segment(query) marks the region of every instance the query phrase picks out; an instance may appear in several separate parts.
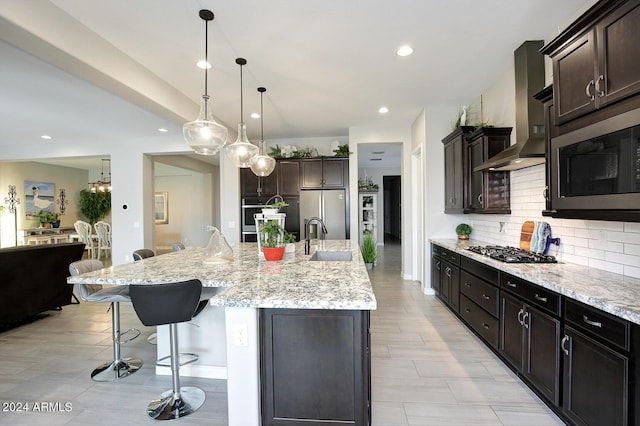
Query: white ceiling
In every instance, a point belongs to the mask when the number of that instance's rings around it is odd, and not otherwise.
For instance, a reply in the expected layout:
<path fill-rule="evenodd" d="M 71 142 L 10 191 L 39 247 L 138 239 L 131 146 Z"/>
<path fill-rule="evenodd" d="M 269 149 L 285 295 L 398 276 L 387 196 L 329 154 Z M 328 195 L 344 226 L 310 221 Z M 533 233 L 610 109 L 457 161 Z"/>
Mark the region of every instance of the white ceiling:
<path fill-rule="evenodd" d="M 250 139 L 258 140 L 260 122 L 250 119 L 248 114 L 259 111 L 258 86 L 266 86 L 264 110 L 265 139 L 347 136 L 349 127 L 385 124 L 411 124 L 425 106 L 436 104 L 459 105 L 477 97 L 511 66 L 514 51 L 524 40 L 547 39 L 593 4 L 595 0 L 332 0 L 314 1 L 292 0 L 83 0 L 32 0 L 28 2 L 0 0 L 0 18 L 12 19 L 16 8 L 38 15 L 40 7 L 59 7 L 62 14 L 46 13 L 38 27 L 25 30 L 47 34 L 69 28 L 69 16 L 80 29 L 83 25 L 156 77 L 190 101 L 195 111 L 203 91 L 204 73 L 194 65 L 204 54 L 204 22 L 197 16 L 200 8 L 212 9 L 216 17 L 209 27 L 209 54 L 214 66 L 209 73 L 209 89 L 217 118 L 234 130 L 240 117 L 238 56 L 248 60 L 244 70 L 244 104 Z M 49 134 L 57 141 L 80 143 L 102 143 L 108 131 L 109 137 L 154 139 L 168 137 L 156 131 L 158 127 L 167 127 L 171 134 L 180 134 L 183 122 L 191 119 L 177 105 L 175 110 L 160 114 L 146 98 L 124 100 L 108 91 L 109 83 L 98 87 L 73 74 L 82 74 L 74 64 L 53 66 L 34 56 L 48 57 L 46 50 L 30 49 L 31 55 L 15 48 L 15 34 L 0 30 L 0 150 L 18 144 L 53 143 L 39 140 L 41 134 Z M 71 36 L 64 42 L 95 49 L 96 57 L 104 47 L 91 39 Z M 401 59 L 394 52 L 402 44 L 412 44 L 415 54 Z M 377 111 L 380 106 L 387 106 L 391 111 L 382 117 Z M 106 76 L 114 72 L 108 68 L 102 71 Z"/>

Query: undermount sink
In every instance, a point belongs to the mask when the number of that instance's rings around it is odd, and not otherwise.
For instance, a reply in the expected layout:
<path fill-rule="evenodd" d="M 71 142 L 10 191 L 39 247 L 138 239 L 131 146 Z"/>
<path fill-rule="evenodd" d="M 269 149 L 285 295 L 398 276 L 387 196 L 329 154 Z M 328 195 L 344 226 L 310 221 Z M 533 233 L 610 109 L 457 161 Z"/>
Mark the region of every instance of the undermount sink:
<path fill-rule="evenodd" d="M 314 253 L 309 260 L 312 261 L 352 261 L 352 252 L 347 250 L 341 250 L 329 251 L 319 250 L 314 252 Z"/>

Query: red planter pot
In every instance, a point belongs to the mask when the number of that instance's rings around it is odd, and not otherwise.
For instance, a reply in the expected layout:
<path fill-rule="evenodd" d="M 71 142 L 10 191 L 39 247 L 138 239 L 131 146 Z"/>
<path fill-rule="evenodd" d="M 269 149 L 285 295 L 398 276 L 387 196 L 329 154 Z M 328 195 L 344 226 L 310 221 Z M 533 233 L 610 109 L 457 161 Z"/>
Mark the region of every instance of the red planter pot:
<path fill-rule="evenodd" d="M 262 249 L 263 253 L 266 260 L 271 261 L 273 261 L 282 260 L 285 249 L 284 245 L 281 247 L 270 248 L 264 247 Z"/>

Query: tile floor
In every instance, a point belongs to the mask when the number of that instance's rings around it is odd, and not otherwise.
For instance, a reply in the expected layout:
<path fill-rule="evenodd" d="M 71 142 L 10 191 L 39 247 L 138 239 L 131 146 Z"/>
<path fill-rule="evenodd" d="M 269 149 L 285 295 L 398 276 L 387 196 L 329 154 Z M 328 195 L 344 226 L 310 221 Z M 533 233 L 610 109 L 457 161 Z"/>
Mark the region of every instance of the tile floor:
<path fill-rule="evenodd" d="M 373 350 L 372 363 L 373 425 L 555 425 L 563 423 L 543 403 L 436 299 L 421 294 L 417 283 L 401 280 L 399 245 L 387 244 L 380 252 L 379 263 L 370 273 L 378 301 L 378 310 L 372 312 L 371 328 Z M 119 382 L 97 383 L 90 380 L 89 373 L 94 367 L 112 357 L 110 316 L 105 305 L 83 303 L 66 307 L 61 311 L 51 311 L 47 317 L 0 334 L 0 425 L 148 425 L 154 422 L 146 417 L 145 408 L 149 400 L 171 386 L 171 377 L 154 375 L 155 346 L 148 344 L 145 339 L 153 330 L 141 325 L 129 304 L 121 306 L 122 330 L 135 326 L 142 331 L 141 337 L 123 346 L 123 356 L 138 356 L 145 361 L 141 371 Z M 185 425 L 226 425 L 226 381 L 184 377 L 181 384 L 199 386 L 207 392 L 205 404 L 198 412 L 178 422 Z M 11 412 L 14 407 L 8 403 L 29 403 L 31 412 Z M 57 403 L 59 408 L 70 402 L 69 411 L 44 412 L 44 408 Z M 34 403 L 39 403 L 39 411 L 34 411 Z"/>

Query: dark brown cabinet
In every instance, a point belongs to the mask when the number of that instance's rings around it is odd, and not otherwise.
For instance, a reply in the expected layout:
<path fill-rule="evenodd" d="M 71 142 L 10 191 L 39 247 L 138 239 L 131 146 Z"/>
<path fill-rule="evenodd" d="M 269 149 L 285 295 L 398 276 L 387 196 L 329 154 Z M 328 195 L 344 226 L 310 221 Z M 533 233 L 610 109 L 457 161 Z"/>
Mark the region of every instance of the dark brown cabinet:
<path fill-rule="evenodd" d="M 499 311 L 498 307 L 499 295 L 498 285 L 499 275 L 497 270 L 464 257 L 460 261 L 461 270 L 460 277 L 460 315 L 475 332 L 488 342 L 494 349 L 498 349 L 499 337 Z"/>
<path fill-rule="evenodd" d="M 285 196 L 299 196 L 300 192 L 299 173 L 299 162 L 290 160 L 282 160 L 277 162 L 278 172 L 278 194 Z"/>
<path fill-rule="evenodd" d="M 266 426 L 289 425 L 324 425 L 337 423 L 347 425 L 368 425 L 371 421 L 371 411 L 369 311 L 262 309 L 260 314 L 261 374 L 262 424 Z"/>
<path fill-rule="evenodd" d="M 541 50 L 551 56 L 553 65 L 553 83 L 556 117 L 559 125 L 591 112 L 604 106 L 640 92 L 640 0 L 618 1 L 609 0 L 597 3 L 571 26 Z"/>
<path fill-rule="evenodd" d="M 469 160 L 469 169 L 467 173 L 468 188 L 465 201 L 465 213 L 510 214 L 510 171 L 474 171 L 474 168 L 480 165 L 506 148 L 510 146 L 510 136 L 512 128 L 487 127 L 477 129 L 467 137 L 467 156 Z"/>
<path fill-rule="evenodd" d="M 432 264 L 436 271 L 432 276 L 432 287 L 436 292 L 437 296 L 446 303 L 447 303 L 454 312 L 459 312 L 460 276 L 460 270 L 459 266 L 460 260 L 460 256 L 454 252 L 432 244 Z"/>
<path fill-rule="evenodd" d="M 323 158 L 305 159 L 300 160 L 300 189 L 333 189 L 346 188 L 348 185 L 348 172 L 349 164 L 348 157 L 321 157 Z"/>
<path fill-rule="evenodd" d="M 540 392 L 555 405 L 559 405 L 559 353 L 560 321 L 548 314 L 503 291 L 501 296 L 500 351 L 504 358 Z"/>
<path fill-rule="evenodd" d="M 278 173 L 276 168 L 268 177 L 258 177 L 248 168 L 239 168 L 240 178 L 240 191 L 242 197 L 257 197 L 267 199 L 271 196 L 278 194 Z"/>
<path fill-rule="evenodd" d="M 444 155 L 445 161 L 444 165 L 445 175 L 445 213 L 464 213 L 464 193 L 466 185 L 465 173 L 468 163 L 466 158 L 465 143 L 465 138 L 474 131 L 472 126 L 463 126 L 458 128 L 442 140 L 444 147 Z"/>
<path fill-rule="evenodd" d="M 561 343 L 564 358 L 562 411 L 576 424 L 590 424 L 625 425 L 629 423 L 629 376 L 630 323 L 575 301 L 567 300 L 565 304 L 565 333 Z"/>
<path fill-rule="evenodd" d="M 545 187 L 543 193 L 545 201 L 545 209 L 542 213 L 543 216 L 551 216 L 553 212 L 551 193 L 551 167 L 548 165 L 552 164 L 552 158 L 553 153 L 551 147 L 551 139 L 557 136 L 557 128 L 555 124 L 555 118 L 553 96 L 553 87 L 551 85 L 546 87 L 535 95 L 536 99 L 543 103 L 543 109 L 545 124 L 545 159 L 546 163 L 545 172 Z"/>

